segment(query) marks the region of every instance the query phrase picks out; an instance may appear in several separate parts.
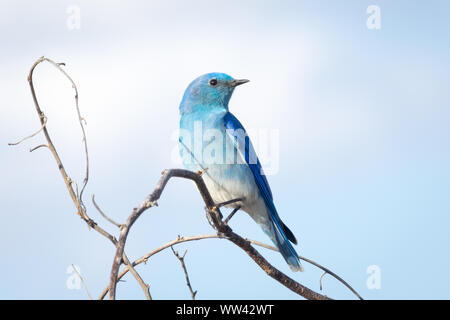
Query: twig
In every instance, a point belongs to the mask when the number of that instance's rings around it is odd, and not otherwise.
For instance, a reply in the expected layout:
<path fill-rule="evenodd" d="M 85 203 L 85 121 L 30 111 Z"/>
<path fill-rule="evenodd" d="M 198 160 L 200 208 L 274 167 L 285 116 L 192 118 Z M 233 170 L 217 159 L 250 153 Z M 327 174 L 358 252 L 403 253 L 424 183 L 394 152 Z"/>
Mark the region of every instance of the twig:
<path fill-rule="evenodd" d="M 95 200 L 95 196 L 93 193 L 92 197 L 92 201 L 94 205 L 94 206 L 101 215 L 108 221 L 112 224 L 116 226 L 120 229 L 122 225 L 116 222 L 112 219 L 107 216 L 104 213 L 100 208 L 96 202 Z"/>
<path fill-rule="evenodd" d="M 92 296 L 91 296 L 83 279 L 81 275 L 78 271 L 76 267 L 72 264 L 72 267 L 73 269 L 76 273 L 81 281 L 86 293 L 91 301 L 92 300 L 93 300 Z"/>
<path fill-rule="evenodd" d="M 197 293 L 197 291 L 193 291 L 190 281 L 188 273 L 184 260 L 185 256 L 186 256 L 187 250 L 185 252 L 183 255 L 184 256 L 179 256 L 178 251 L 173 250 L 173 246 L 171 246 L 172 251 L 175 256 L 180 262 L 185 275 L 186 281 L 187 286 L 190 291 L 192 299 L 193 300 L 195 300 L 195 297 Z"/>
<path fill-rule="evenodd" d="M 40 148 L 46 147 L 47 149 L 48 147 L 48 145 L 44 144 L 40 144 L 42 145 L 39 145 L 30 149 L 29 152 L 32 152 Z"/>
<path fill-rule="evenodd" d="M 33 80 L 33 73 L 36 67 L 42 62 L 46 61 L 54 66 L 68 78 L 74 88 L 75 92 L 76 107 L 79 114 L 78 101 L 78 94 L 76 86 L 71 78 L 67 74 L 60 66 L 60 65 L 49 59 L 44 57 L 41 57 L 35 62 L 31 68 L 28 76 L 28 80 L 34 103 L 37 112 L 41 123 L 41 129 L 37 132 L 34 135 L 42 131 L 43 132 L 48 143 L 46 144 L 52 153 L 57 163 L 60 172 L 65 182 L 66 186 L 73 201 L 78 211 L 78 213 L 87 223 L 90 220 L 86 214 L 85 209 L 80 198 L 78 198 L 73 189 L 71 185 L 71 180 L 68 176 L 60 158 L 49 135 L 46 125 L 47 123 L 47 118 L 41 109 L 38 102 L 34 87 Z M 85 148 L 87 148 L 86 140 L 84 140 L 85 144 Z M 84 128 L 83 133 L 84 135 Z"/>
<path fill-rule="evenodd" d="M 131 214 L 124 225 L 122 226 L 118 243 L 111 271 L 110 282 L 109 299 L 115 299 L 115 293 L 119 268 L 121 264 L 121 257 L 123 253 L 129 231 L 134 222 L 139 218 L 142 213 L 151 207 L 156 205 L 157 201 L 160 197 L 168 181 L 173 177 L 182 177 L 195 181 L 208 208 L 214 205 L 205 184 L 199 175 L 191 171 L 179 169 L 173 169 L 171 170 L 164 170 L 160 179 L 154 191 L 148 196 L 145 199 L 138 207 L 134 208 Z M 216 217 L 212 217 L 214 223 L 218 223 L 215 220 L 221 221 Z"/>
<path fill-rule="evenodd" d="M 352 288 L 349 284 L 336 274 L 327 268 L 308 258 L 299 255 L 298 257 L 302 260 L 311 264 L 324 271 L 324 274 L 320 277 L 322 278 L 325 274 L 329 274 L 335 278 L 347 287 L 353 293 L 361 300 L 363 300 L 363 299 L 356 290 Z M 276 247 L 257 241 L 249 239 L 246 238 L 247 241 L 256 245 L 275 251 L 279 251 Z M 322 290 L 321 286 L 320 285 L 320 290 Z"/>
<path fill-rule="evenodd" d="M 7 144 L 11 146 L 18 145 L 24 141 L 33 137 L 40 133 L 44 128 L 45 127 L 47 122 L 47 118 L 43 115 L 43 120 L 40 129 L 34 133 L 26 137 L 25 137 L 18 141 L 13 143 L 9 143 Z M 31 150 L 30 151 L 31 153 Z"/>
<path fill-rule="evenodd" d="M 215 234 L 209 235 L 202 235 L 187 237 L 180 237 L 165 244 L 155 249 L 133 262 L 131 266 L 136 266 L 140 264 L 145 263 L 154 255 L 174 245 L 185 242 L 200 240 L 204 239 L 217 238 L 224 238 L 223 236 Z M 127 265 L 120 273 L 117 278 L 117 281 L 119 281 L 129 272 L 129 268 Z M 109 291 L 110 285 L 108 285 L 101 294 L 98 299 L 101 300 L 105 298 Z"/>
<path fill-rule="evenodd" d="M 208 234 L 206 235 L 202 235 L 183 237 L 179 236 L 175 239 L 151 251 L 143 256 L 132 263 L 132 266 L 136 266 L 140 264 L 145 263 L 154 255 L 158 253 L 174 246 L 178 244 L 186 242 L 197 241 L 205 239 L 227 239 L 223 234 Z M 354 293 L 358 298 L 362 299 L 356 291 L 351 287 L 343 280 L 335 274 L 326 268 L 315 262 L 311 260 L 301 256 L 299 258 L 323 270 L 328 270 L 323 272 L 328 273 L 342 283 Z M 257 241 L 245 238 L 246 240 L 255 245 L 274 251 L 279 251 L 276 247 Z M 128 267 L 125 267 L 118 276 L 118 282 L 128 273 L 129 269 Z M 107 286 L 101 294 L 98 299 L 101 300 L 105 298 L 109 291 L 109 286 Z"/>
<path fill-rule="evenodd" d="M 322 275 L 321 274 L 319 281 L 320 289 L 322 292 L 322 280 L 323 278 L 327 273 L 325 270 Z"/>
<path fill-rule="evenodd" d="M 75 102 L 75 106 L 77 113 L 78 117 L 78 121 L 82 132 L 82 141 L 84 146 L 85 156 L 85 163 L 86 161 L 85 170 L 85 177 L 83 181 L 83 185 L 80 192 L 79 196 L 79 200 L 80 206 L 84 208 L 86 212 L 85 207 L 82 199 L 83 193 L 87 185 L 89 178 L 89 153 L 87 143 L 87 139 L 84 125 L 87 124 L 85 120 L 81 115 L 79 107 L 78 89 L 75 83 L 65 70 L 61 67 L 66 65 L 63 63 L 57 63 L 47 58 L 42 57 L 43 60 L 47 61 L 55 66 L 70 82 L 75 92 L 75 97 L 74 95 Z"/>
<path fill-rule="evenodd" d="M 131 263 L 128 258 L 124 253 L 122 258 L 125 264 L 129 267 L 130 271 L 133 275 L 141 287 L 145 295 L 147 300 L 152 300 L 152 298 L 149 289 L 149 285 L 145 283 L 141 276 L 139 274 L 135 269 Z M 107 220 L 116 226 L 120 229 L 122 226 L 110 218 L 103 212 L 95 201 L 95 196 L 93 193 L 92 197 L 92 201 L 95 207 L 102 216 Z"/>
<path fill-rule="evenodd" d="M 130 271 L 133 275 L 137 281 L 143 291 L 145 295 L 147 300 L 152 300 L 151 293 L 150 295 L 149 285 L 145 283 L 141 276 L 139 274 L 135 269 L 132 264 L 124 252 L 124 254 L 122 258 L 125 264 L 126 265 L 127 265 Z"/>

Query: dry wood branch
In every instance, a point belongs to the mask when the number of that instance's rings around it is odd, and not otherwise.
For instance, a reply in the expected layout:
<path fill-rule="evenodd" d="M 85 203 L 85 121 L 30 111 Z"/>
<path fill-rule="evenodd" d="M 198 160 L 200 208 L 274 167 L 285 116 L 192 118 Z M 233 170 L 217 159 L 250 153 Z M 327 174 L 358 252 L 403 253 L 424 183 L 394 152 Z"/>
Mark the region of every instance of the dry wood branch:
<path fill-rule="evenodd" d="M 176 258 L 179 260 L 185 275 L 186 282 L 187 286 L 190 291 L 192 299 L 193 300 L 195 300 L 195 297 L 197 293 L 198 292 L 193 290 L 191 285 L 188 273 L 184 260 L 187 252 L 187 249 L 185 252 L 181 257 L 178 252 L 173 249 L 173 246 L 171 246 L 172 251 Z"/>
<path fill-rule="evenodd" d="M 47 118 L 44 116 L 43 122 L 40 129 L 34 133 L 30 135 L 25 137 L 18 141 L 13 143 L 8 143 L 8 145 L 13 146 L 18 145 L 24 141 L 33 137 L 40 133 L 44 128 L 45 127 L 47 122 Z M 30 151 L 30 152 L 35 149 L 37 148 L 37 147 L 31 150 Z"/>
<path fill-rule="evenodd" d="M 322 290 L 322 279 L 324 275 L 329 274 L 347 287 L 353 293 L 361 300 L 363 300 L 363 299 L 356 290 L 355 290 L 344 280 L 336 274 L 327 268 L 308 258 L 299 255 L 300 259 L 311 264 L 324 271 L 320 278 L 320 290 Z M 275 251 L 280 251 L 276 247 L 257 241 L 246 238 L 246 240 L 253 244 Z"/>
<path fill-rule="evenodd" d="M 151 257 L 160 252 L 181 243 L 187 242 L 196 241 L 207 239 L 226 239 L 225 235 L 221 234 L 208 234 L 206 235 L 202 235 L 183 237 L 179 236 L 175 239 L 151 251 L 133 262 L 132 266 L 136 266 L 147 262 Z M 300 259 L 313 265 L 323 270 L 324 270 L 324 274 L 328 273 L 346 286 L 358 297 L 362 299 L 360 295 L 346 282 L 338 276 L 333 272 L 314 261 L 305 257 L 299 256 Z M 276 247 L 266 244 L 262 242 L 246 238 L 244 239 L 255 245 L 274 251 L 279 251 Z M 117 280 L 119 281 L 128 273 L 129 269 L 128 267 L 125 267 L 120 273 Z M 105 298 L 109 291 L 109 286 L 107 286 L 101 294 L 98 299 L 101 300 Z"/>
<path fill-rule="evenodd" d="M 101 215 L 108 221 L 112 224 L 119 228 L 119 230 L 122 226 L 118 223 L 114 221 L 114 220 L 110 218 L 102 211 L 98 205 L 95 200 L 95 196 L 93 193 L 92 197 L 92 201 L 94 205 L 94 206 Z"/>
<path fill-rule="evenodd" d="M 75 272 L 78 276 L 80 280 L 81 281 L 86 293 L 91 301 L 92 300 L 93 300 L 92 296 L 91 296 L 85 283 L 84 280 L 79 272 L 76 267 L 72 264 L 72 267 Z"/>
<path fill-rule="evenodd" d="M 201 175 L 187 170 L 178 169 L 164 170 L 162 175 L 155 189 L 138 207 L 134 209 L 121 230 L 111 272 L 109 295 L 109 299 L 115 299 L 115 293 L 121 259 L 124 249 L 129 231 L 131 227 L 145 210 L 155 205 L 159 199 L 168 181 L 173 177 L 179 177 L 194 181 L 203 199 L 212 222 L 217 232 L 227 239 L 232 242 L 245 251 L 266 274 L 279 282 L 289 289 L 307 299 L 314 300 L 328 300 L 329 298 L 310 289 L 302 285 L 286 275 L 274 267 L 251 246 L 250 242 L 244 239 L 232 231 L 232 229 L 221 220 L 222 215 L 220 209 L 216 208 L 203 180 Z"/>
<path fill-rule="evenodd" d="M 29 84 L 35 108 L 41 123 L 41 127 L 38 131 L 31 135 L 22 139 L 15 143 L 10 143 L 10 145 L 16 145 L 36 135 L 42 131 L 47 141 L 47 145 L 41 145 L 30 150 L 31 151 L 44 146 L 48 148 L 53 155 L 70 196 L 77 210 L 78 215 L 86 222 L 88 226 L 96 231 L 109 240 L 116 246 L 117 242 L 116 238 L 102 228 L 93 220 L 88 216 L 82 200 L 82 195 L 84 190 L 87 185 L 89 177 L 89 162 L 88 149 L 86 135 L 84 126 L 85 120 L 81 115 L 78 103 L 78 92 L 76 84 L 61 66 L 66 65 L 63 63 L 57 63 L 50 59 L 41 57 L 33 64 L 29 72 L 28 79 Z M 47 118 L 41 108 L 38 101 L 33 82 L 33 74 L 36 67 L 41 63 L 47 61 L 62 73 L 70 82 L 75 92 L 75 105 L 78 116 L 78 120 L 81 128 L 83 140 L 86 163 L 86 171 L 81 192 L 75 191 L 72 185 L 73 181 L 68 175 L 55 147 L 46 126 L 47 122 Z M 144 289 L 144 283 L 142 279 L 134 269 L 124 252 L 123 257 L 125 264 L 129 265 L 130 270 L 143 289 L 146 297 L 151 299 L 150 294 L 148 291 L 148 286 Z"/>
<path fill-rule="evenodd" d="M 145 263 L 154 255 L 170 247 L 180 243 L 193 241 L 205 239 L 218 238 L 224 238 L 220 235 L 212 234 L 210 235 L 202 235 L 186 237 L 180 237 L 180 236 L 176 239 L 169 242 L 155 249 L 133 262 L 131 266 L 136 266 L 140 264 Z M 127 265 L 120 273 L 117 278 L 117 281 L 119 281 L 127 274 L 129 270 L 129 268 Z M 98 299 L 101 300 L 105 298 L 109 291 L 110 286 L 108 285 L 101 294 Z"/>
<path fill-rule="evenodd" d="M 40 144 L 42 145 L 39 145 L 30 149 L 29 151 L 32 152 L 40 148 L 48 148 L 48 146 L 44 144 Z"/>
<path fill-rule="evenodd" d="M 123 258 L 125 265 L 127 265 L 130 271 L 133 275 L 137 281 L 144 293 L 147 300 L 152 300 L 151 293 L 150 295 L 149 285 L 145 283 L 141 276 L 139 274 L 135 269 L 132 264 L 124 252 L 122 259 Z"/>
<path fill-rule="evenodd" d="M 135 269 L 130 261 L 124 252 L 122 257 L 123 261 L 128 267 L 130 271 L 133 275 L 141 287 L 145 295 L 147 300 L 152 300 L 152 298 L 149 289 L 149 285 L 145 283 L 141 276 L 139 274 Z M 108 221 L 116 226 L 117 226 L 120 230 L 122 226 L 110 218 L 103 212 L 95 201 L 95 195 L 92 195 L 92 201 L 95 207 L 102 216 Z M 117 241 L 116 244 L 117 246 Z"/>

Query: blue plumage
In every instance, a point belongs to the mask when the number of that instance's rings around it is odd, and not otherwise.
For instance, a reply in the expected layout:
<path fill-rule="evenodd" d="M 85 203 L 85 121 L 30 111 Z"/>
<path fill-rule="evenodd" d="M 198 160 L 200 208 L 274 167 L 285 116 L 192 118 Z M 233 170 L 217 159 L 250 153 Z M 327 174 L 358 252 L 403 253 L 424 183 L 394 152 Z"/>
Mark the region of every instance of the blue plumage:
<path fill-rule="evenodd" d="M 289 241 L 297 242 L 294 235 L 281 220 L 274 205 L 272 193 L 266 177 L 244 128 L 237 118 L 228 111 L 228 103 L 236 86 L 248 82 L 248 80 L 236 80 L 224 73 L 210 73 L 197 78 L 189 85 L 184 94 L 180 107 L 180 153 L 185 167 L 190 170 L 205 170 L 204 179 L 214 201 L 218 203 L 240 198 L 244 200 L 227 205 L 233 208 L 239 207 L 250 215 L 261 227 L 277 247 L 293 271 L 303 271 L 297 253 Z"/>

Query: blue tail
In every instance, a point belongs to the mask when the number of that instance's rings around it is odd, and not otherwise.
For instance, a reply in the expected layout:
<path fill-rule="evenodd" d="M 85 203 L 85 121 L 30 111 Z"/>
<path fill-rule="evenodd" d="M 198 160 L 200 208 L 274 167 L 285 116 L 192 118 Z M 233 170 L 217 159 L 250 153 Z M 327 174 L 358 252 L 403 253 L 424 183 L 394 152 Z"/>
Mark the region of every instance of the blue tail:
<path fill-rule="evenodd" d="M 268 214 L 269 212 L 270 225 L 261 226 L 266 234 L 269 236 L 284 258 L 293 272 L 299 271 L 303 272 L 304 270 L 301 264 L 297 253 L 291 244 L 289 238 L 296 244 L 296 240 L 291 232 L 283 223 L 279 217 L 277 212 L 272 202 L 269 208 L 267 208 Z M 288 231 L 289 236 L 285 235 Z"/>
<path fill-rule="evenodd" d="M 293 272 L 299 271 L 303 272 L 304 270 L 299 260 L 298 255 L 293 247 L 287 238 L 283 229 L 282 228 L 280 221 L 275 221 L 279 219 L 273 219 L 272 224 L 272 228 L 274 236 L 270 235 L 272 240 L 288 264 Z"/>

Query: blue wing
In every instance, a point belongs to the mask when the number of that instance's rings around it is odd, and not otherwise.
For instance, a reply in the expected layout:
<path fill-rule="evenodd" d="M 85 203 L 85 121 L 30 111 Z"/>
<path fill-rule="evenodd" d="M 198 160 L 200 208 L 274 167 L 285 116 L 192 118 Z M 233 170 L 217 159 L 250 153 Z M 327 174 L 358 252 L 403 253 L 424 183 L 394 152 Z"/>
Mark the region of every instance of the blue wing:
<path fill-rule="evenodd" d="M 244 139 L 237 139 L 236 136 L 230 135 L 234 142 L 236 148 L 245 162 L 250 168 L 268 210 L 270 219 L 273 224 L 274 233 L 275 243 L 285 259 L 294 271 L 303 270 L 299 261 L 297 253 L 290 243 L 289 240 L 296 243 L 295 235 L 284 225 L 279 216 L 273 202 L 273 196 L 266 177 L 263 172 L 260 162 L 256 155 L 248 135 Z M 246 131 L 237 118 L 232 114 L 228 112 L 224 117 L 224 124 L 226 129 L 235 132 L 238 130 Z"/>

